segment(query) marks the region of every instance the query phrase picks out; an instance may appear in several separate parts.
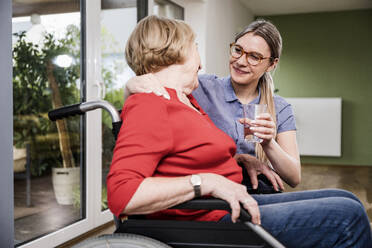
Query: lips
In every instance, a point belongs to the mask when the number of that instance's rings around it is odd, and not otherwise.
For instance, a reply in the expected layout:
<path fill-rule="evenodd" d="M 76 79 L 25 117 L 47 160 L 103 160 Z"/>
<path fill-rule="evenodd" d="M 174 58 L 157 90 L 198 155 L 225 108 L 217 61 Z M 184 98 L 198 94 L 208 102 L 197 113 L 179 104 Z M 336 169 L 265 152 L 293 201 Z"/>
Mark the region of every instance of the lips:
<path fill-rule="evenodd" d="M 245 71 L 233 66 L 232 67 L 236 73 L 244 75 L 242 74 L 249 74 L 250 72 Z"/>

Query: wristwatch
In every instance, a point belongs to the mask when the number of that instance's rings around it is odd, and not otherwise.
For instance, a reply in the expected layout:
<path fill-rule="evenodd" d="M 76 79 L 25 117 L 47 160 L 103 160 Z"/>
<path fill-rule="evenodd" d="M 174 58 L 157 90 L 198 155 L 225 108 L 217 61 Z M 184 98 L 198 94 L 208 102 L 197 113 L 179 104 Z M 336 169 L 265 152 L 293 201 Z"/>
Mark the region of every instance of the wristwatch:
<path fill-rule="evenodd" d="M 202 181 L 200 175 L 196 174 L 192 174 L 194 175 L 191 175 L 190 182 L 194 189 L 195 197 L 196 198 L 200 197 L 201 195 L 201 183 Z"/>

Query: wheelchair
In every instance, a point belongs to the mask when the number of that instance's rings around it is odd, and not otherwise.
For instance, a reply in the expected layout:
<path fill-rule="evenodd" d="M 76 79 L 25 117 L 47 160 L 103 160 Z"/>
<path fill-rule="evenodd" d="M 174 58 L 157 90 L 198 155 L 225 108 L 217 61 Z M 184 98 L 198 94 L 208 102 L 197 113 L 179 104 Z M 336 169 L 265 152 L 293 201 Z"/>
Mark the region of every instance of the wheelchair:
<path fill-rule="evenodd" d="M 149 220 L 144 218 L 144 216 L 131 216 L 127 219 L 123 220 L 114 217 L 116 228 L 115 234 L 107 235 L 103 235 L 93 239 L 89 239 L 73 247 L 80 248 L 122 247 L 125 248 L 167 248 L 171 247 L 176 248 L 283 248 L 284 246 L 261 226 L 250 223 L 251 215 L 241 206 L 239 221 L 235 223 L 167 220 Z M 82 115 L 89 111 L 101 108 L 108 111 L 112 119 L 112 132 L 116 141 L 122 122 L 119 113 L 113 105 L 106 101 L 102 100 L 95 100 L 63 107 L 53 110 L 48 113 L 49 119 L 53 121 L 75 115 Z M 223 200 L 217 199 L 194 199 L 171 208 L 176 209 L 213 210 L 226 210 L 231 212 L 229 204 Z"/>

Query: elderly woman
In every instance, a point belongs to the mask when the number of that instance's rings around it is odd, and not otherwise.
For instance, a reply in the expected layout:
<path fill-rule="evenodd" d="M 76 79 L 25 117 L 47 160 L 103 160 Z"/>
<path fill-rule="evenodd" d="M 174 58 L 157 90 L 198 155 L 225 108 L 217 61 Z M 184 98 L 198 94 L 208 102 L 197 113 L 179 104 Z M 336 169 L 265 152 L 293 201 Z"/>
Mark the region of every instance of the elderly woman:
<path fill-rule="evenodd" d="M 125 103 L 122 113 L 123 124 L 118 137 L 110 170 L 107 180 L 109 208 L 116 216 L 142 214 L 149 218 L 209 221 L 237 221 L 241 202 L 252 216 L 252 223 L 261 224 L 287 247 L 371 247 L 371 239 L 369 222 L 362 204 L 355 196 L 348 192 L 340 190 L 325 194 L 319 191 L 286 193 L 252 197 L 241 184 L 242 172 L 235 159 L 236 146 L 233 139 L 216 127 L 201 108 L 190 93 L 198 86 L 197 74 L 200 67 L 200 59 L 194 39 L 194 34 L 188 25 L 180 21 L 150 16 L 138 23 L 127 44 L 126 51 L 127 62 L 137 75 L 151 73 L 166 89 L 170 97 L 169 101 L 152 93 L 141 93 L 130 96 Z M 169 210 L 168 208 L 196 197 L 211 196 L 225 200 L 229 203 L 232 209 L 231 217 L 227 212 L 218 210 L 211 211 L 203 210 Z"/>

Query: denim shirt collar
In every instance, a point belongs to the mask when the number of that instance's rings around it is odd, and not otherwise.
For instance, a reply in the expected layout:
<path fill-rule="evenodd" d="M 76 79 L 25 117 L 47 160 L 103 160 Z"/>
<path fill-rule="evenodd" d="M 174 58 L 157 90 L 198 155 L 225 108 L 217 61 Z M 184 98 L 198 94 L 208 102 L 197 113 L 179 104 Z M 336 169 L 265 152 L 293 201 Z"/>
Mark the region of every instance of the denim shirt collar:
<path fill-rule="evenodd" d="M 232 86 L 231 80 L 231 76 L 230 76 L 223 79 L 223 84 L 225 88 L 224 94 L 225 96 L 225 101 L 228 102 L 238 101 L 238 99 L 236 95 Z M 249 103 L 255 104 L 259 104 L 261 95 L 260 88 L 258 88 L 259 92 L 258 91 L 258 96 Z"/>

